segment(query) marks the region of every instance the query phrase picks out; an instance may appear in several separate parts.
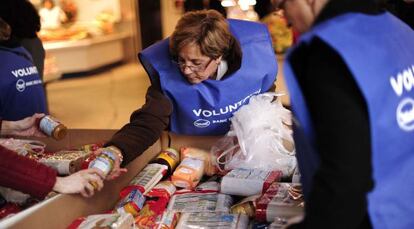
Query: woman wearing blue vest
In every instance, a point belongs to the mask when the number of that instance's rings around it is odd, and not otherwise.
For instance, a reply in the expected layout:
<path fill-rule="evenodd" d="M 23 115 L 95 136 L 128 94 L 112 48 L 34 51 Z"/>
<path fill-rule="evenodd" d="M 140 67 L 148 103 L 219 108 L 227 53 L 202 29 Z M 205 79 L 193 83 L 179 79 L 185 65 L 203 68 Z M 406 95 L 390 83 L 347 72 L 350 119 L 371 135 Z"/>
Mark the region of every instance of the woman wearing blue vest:
<path fill-rule="evenodd" d="M 292 225 L 288 228 L 413 228 L 414 224 L 414 194 L 414 181 L 411 176 L 414 166 L 414 33 L 410 27 L 389 13 L 378 8 L 374 0 L 279 0 L 278 5 L 283 8 L 292 25 L 302 34 L 297 44 L 287 55 L 285 65 L 285 76 L 291 100 L 291 106 L 295 117 L 294 134 L 298 160 L 306 202 L 306 214 L 301 222 Z"/>
<path fill-rule="evenodd" d="M 265 25 L 257 23 L 237 20 L 226 20 L 219 12 L 212 10 L 187 12 L 179 21 L 172 36 L 149 47 L 139 53 L 139 58 L 150 78 L 152 84 L 147 92 L 145 105 L 133 113 L 129 122 L 106 144 L 123 155 L 125 159 L 125 164 L 132 160 L 139 155 L 158 139 L 162 131 L 168 128 L 172 132 L 185 135 L 224 135 L 229 129 L 230 124 L 229 119 L 238 108 L 247 102 L 251 96 L 274 89 L 274 84 L 277 72 L 276 58 L 272 49 L 271 38 Z M 120 174 L 118 169 L 112 174 Z"/>
<path fill-rule="evenodd" d="M 40 78 L 38 70 L 34 64 L 31 56 L 26 49 L 23 48 L 18 40 L 13 34 L 9 25 L 0 18 L 0 25 L 2 32 L 0 43 L 0 117 L 12 121 L 19 120 L 37 113 L 47 113 L 46 100 L 42 81 Z"/>

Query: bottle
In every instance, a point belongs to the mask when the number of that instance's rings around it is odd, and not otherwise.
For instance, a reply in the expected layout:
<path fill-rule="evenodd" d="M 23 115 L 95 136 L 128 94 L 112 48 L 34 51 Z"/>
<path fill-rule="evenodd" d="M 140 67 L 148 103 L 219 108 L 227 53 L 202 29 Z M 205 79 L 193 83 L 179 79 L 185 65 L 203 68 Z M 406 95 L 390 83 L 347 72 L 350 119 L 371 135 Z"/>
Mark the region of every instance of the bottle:
<path fill-rule="evenodd" d="M 172 148 L 166 148 L 166 149 L 161 151 L 158 155 L 153 162 L 154 163 L 165 165 L 168 167 L 167 173 L 169 177 L 170 174 L 171 175 L 178 164 L 180 160 L 180 156 L 177 150 L 176 150 Z"/>
<path fill-rule="evenodd" d="M 57 140 L 61 140 L 62 139 L 66 136 L 67 132 L 67 127 L 58 121 L 54 118 L 53 118 L 49 115 L 47 115 L 40 119 L 39 126 L 40 130 L 46 134 L 47 136 L 52 137 Z"/>
<path fill-rule="evenodd" d="M 94 159 L 94 160 L 90 162 L 89 167 L 90 168 L 96 168 L 102 171 L 105 177 L 106 176 L 112 171 L 116 158 L 113 152 L 108 151 L 104 151 L 99 155 Z"/>
<path fill-rule="evenodd" d="M 96 168 L 102 171 L 105 177 L 111 172 L 114 167 L 116 157 L 113 152 L 109 151 L 104 151 L 99 155 L 94 159 L 94 160 L 90 162 L 89 167 L 90 168 Z M 91 182 L 92 185 L 96 188 L 97 188 L 97 184 L 95 182 Z"/>

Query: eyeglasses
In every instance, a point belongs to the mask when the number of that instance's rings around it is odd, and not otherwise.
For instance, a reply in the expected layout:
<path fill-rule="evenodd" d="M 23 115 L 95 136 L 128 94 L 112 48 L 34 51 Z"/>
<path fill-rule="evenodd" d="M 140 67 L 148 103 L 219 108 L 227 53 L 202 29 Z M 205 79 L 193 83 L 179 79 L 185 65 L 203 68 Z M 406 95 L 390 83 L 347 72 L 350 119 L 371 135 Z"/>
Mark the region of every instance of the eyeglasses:
<path fill-rule="evenodd" d="M 184 63 L 186 62 L 180 61 L 173 61 L 179 68 L 183 70 L 187 67 L 193 72 L 202 72 L 206 70 L 209 65 L 210 65 L 213 60 L 211 57 L 210 59 L 207 63 L 203 64 L 195 65 L 188 65 Z"/>

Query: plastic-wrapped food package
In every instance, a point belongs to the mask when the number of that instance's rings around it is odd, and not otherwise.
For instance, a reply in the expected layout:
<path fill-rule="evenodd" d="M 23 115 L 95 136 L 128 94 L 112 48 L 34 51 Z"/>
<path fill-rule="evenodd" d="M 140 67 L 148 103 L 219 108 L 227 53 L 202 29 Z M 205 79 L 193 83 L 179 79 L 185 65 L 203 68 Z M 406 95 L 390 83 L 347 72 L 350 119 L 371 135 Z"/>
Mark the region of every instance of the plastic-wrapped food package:
<path fill-rule="evenodd" d="M 300 216 L 304 213 L 304 201 L 301 186 L 300 184 L 286 183 L 280 183 L 274 182 L 267 190 L 256 202 L 256 215 L 255 219 L 258 221 L 265 221 L 270 222 L 277 221 L 284 222 L 293 217 Z"/>
<path fill-rule="evenodd" d="M 87 157 L 88 158 L 91 154 L 91 152 L 87 152 L 82 150 L 62 150 L 50 155 L 46 155 L 45 157 L 40 159 L 39 162 L 40 162 L 51 167 L 57 171 L 59 175 L 67 175 L 72 174 L 80 170 L 81 170 L 83 164 Z"/>
<path fill-rule="evenodd" d="M 154 228 L 159 229 L 174 229 L 177 223 L 179 217 L 179 213 L 170 211 L 167 211 L 163 213 L 162 217 L 160 217 L 158 221 L 158 218 L 155 225 L 155 227 L 151 228 L 152 229 Z"/>
<path fill-rule="evenodd" d="M 188 189 L 194 189 L 197 185 L 201 179 L 204 173 L 204 168 L 205 164 L 204 161 L 196 158 L 192 158 L 188 157 L 184 158 L 180 164 L 176 169 L 171 178 L 172 181 L 175 186 Z"/>
<path fill-rule="evenodd" d="M 180 149 L 181 157 L 182 159 L 190 157 L 191 158 L 196 158 L 201 160 L 204 161 L 204 173 L 208 176 L 212 176 L 217 173 L 217 170 L 212 160 L 213 160 L 212 154 L 208 151 L 199 148 L 193 147 L 183 147 Z"/>
<path fill-rule="evenodd" d="M 168 206 L 167 210 L 171 211 L 180 212 L 219 212 L 228 213 L 233 202 L 231 196 L 225 194 L 213 193 L 197 193 L 193 192 L 191 193 L 175 194 L 171 199 Z"/>
<path fill-rule="evenodd" d="M 133 178 L 131 182 L 125 188 L 121 190 L 120 194 L 121 198 L 128 194 L 131 190 L 135 189 L 138 187 L 142 187 L 143 189 L 143 194 L 145 194 L 153 188 L 163 177 L 166 173 L 168 168 L 166 165 L 157 164 L 155 163 L 151 163 L 153 164 L 148 164 L 137 176 Z"/>
<path fill-rule="evenodd" d="M 238 214 L 231 214 L 212 212 L 196 212 L 192 213 L 183 213 L 181 216 L 176 228 L 179 229 L 243 229 L 248 227 L 248 218 L 246 215 Z"/>
<path fill-rule="evenodd" d="M 255 214 L 256 208 L 256 200 L 262 195 L 253 195 L 255 196 L 250 196 L 243 199 L 239 202 L 231 207 L 230 212 L 234 214 L 240 213 L 241 214 L 247 215 L 250 218 L 254 218 L 256 213 Z"/>
<path fill-rule="evenodd" d="M 136 228 L 134 222 L 134 220 L 131 214 L 101 214 L 97 215 L 91 215 L 86 218 L 78 227 L 69 226 L 69 228 L 87 229 L 104 228 L 113 229 L 111 228 L 122 229 L 134 229 Z"/>
<path fill-rule="evenodd" d="M 245 196 L 249 196 L 263 193 L 273 182 L 280 181 L 282 176 L 282 172 L 277 170 L 272 171 L 256 169 L 250 169 L 238 168 L 231 171 L 225 176 L 223 178 L 221 184 L 221 192 L 227 194 Z"/>
<path fill-rule="evenodd" d="M 171 196 L 175 193 L 176 189 L 174 185 L 173 185 L 171 181 L 162 181 L 154 187 L 151 191 L 146 194 L 147 201 L 146 201 L 144 206 L 135 218 L 136 225 L 140 228 L 154 228 L 157 223 L 166 211 L 167 206 Z"/>

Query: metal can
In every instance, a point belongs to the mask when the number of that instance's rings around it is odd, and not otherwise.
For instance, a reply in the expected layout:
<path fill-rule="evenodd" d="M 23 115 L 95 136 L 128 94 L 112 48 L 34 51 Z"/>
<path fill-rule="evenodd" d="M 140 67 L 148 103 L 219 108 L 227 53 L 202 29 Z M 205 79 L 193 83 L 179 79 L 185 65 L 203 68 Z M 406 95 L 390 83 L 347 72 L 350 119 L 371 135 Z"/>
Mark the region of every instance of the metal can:
<path fill-rule="evenodd" d="M 135 217 L 137 216 L 139 211 L 141 210 L 144 205 L 145 199 L 146 199 L 144 195 L 143 194 L 143 188 L 139 187 L 130 192 L 127 196 L 121 200 L 117 206 L 116 211 L 121 214 L 124 213 L 129 213 L 133 215 Z"/>

